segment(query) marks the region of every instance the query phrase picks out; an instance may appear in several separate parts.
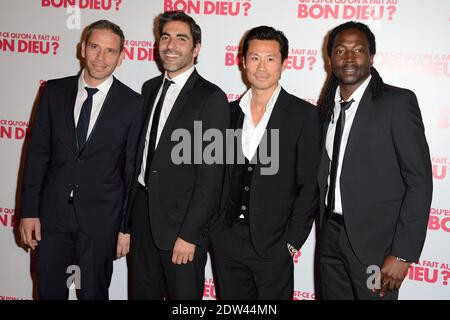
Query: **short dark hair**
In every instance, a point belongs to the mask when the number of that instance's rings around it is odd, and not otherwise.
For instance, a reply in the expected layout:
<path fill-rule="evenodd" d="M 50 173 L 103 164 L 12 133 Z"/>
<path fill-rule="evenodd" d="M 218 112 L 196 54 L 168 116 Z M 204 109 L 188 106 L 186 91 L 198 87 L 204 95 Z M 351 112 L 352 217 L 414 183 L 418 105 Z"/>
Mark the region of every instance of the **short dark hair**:
<path fill-rule="evenodd" d="M 288 40 L 282 31 L 277 30 L 272 27 L 268 26 L 258 26 L 249 30 L 244 39 L 243 43 L 242 54 L 245 59 L 249 46 L 250 40 L 274 40 L 278 42 L 280 47 L 280 51 L 282 62 L 288 57 L 289 45 Z"/>
<path fill-rule="evenodd" d="M 86 27 L 84 40 L 86 44 L 87 42 L 91 36 L 93 31 L 96 30 L 107 30 L 119 36 L 120 40 L 120 51 L 121 53 L 124 47 L 124 43 L 125 39 L 124 34 L 120 27 L 114 23 L 108 20 L 99 20 L 97 21 L 92 23 Z"/>
<path fill-rule="evenodd" d="M 201 43 L 201 29 L 199 25 L 195 21 L 193 18 L 182 11 L 168 11 L 163 13 L 158 16 L 158 28 L 159 36 L 161 36 L 163 29 L 164 25 L 169 22 L 174 21 L 179 21 L 187 23 L 189 25 L 190 29 L 193 39 L 194 46 Z"/>
<path fill-rule="evenodd" d="M 352 29 L 356 29 L 362 32 L 365 36 L 369 44 L 369 49 L 370 55 L 375 55 L 376 51 L 376 45 L 375 36 L 367 25 L 362 23 L 353 21 L 349 21 L 338 26 L 331 30 L 329 34 L 327 46 L 327 51 L 330 58 L 333 46 L 335 39 L 339 33 L 345 30 Z"/>
<path fill-rule="evenodd" d="M 201 29 L 199 25 L 195 21 L 192 17 L 188 15 L 185 12 L 177 10 L 179 11 L 168 11 L 160 14 L 157 19 L 158 37 L 160 37 L 162 33 L 165 24 L 169 22 L 176 21 L 186 22 L 189 26 L 193 40 L 194 47 L 199 44 L 201 44 L 202 37 L 201 33 Z M 194 64 L 197 64 L 198 58 L 199 57 L 195 57 Z"/>

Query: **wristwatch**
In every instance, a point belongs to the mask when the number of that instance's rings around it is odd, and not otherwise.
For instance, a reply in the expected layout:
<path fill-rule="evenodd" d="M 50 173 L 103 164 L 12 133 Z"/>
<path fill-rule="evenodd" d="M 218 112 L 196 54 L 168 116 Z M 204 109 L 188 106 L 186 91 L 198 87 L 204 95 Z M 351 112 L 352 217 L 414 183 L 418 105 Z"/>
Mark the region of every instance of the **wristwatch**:
<path fill-rule="evenodd" d="M 405 259 L 398 257 L 396 257 L 396 260 L 402 262 L 407 263 L 411 263 Z"/>

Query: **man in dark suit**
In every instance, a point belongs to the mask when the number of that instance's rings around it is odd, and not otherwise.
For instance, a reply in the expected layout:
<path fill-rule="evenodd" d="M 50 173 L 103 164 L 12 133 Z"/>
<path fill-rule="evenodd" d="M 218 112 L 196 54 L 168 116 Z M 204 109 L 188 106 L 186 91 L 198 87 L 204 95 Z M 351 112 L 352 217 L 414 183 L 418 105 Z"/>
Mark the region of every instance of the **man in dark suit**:
<path fill-rule="evenodd" d="M 40 299 L 67 299 L 71 275 L 80 291 L 80 299 L 107 299 L 113 268 L 114 256 L 120 257 L 128 253 L 129 237 L 120 231 L 128 197 L 126 192 L 134 170 L 134 160 L 142 115 L 142 97 L 113 77 L 112 72 L 122 63 L 124 36 L 120 27 L 106 20 L 100 20 L 87 27 L 81 49 L 81 54 L 84 59 L 85 67 L 81 75 L 48 81 L 41 97 L 31 135 L 25 169 L 21 211 L 20 231 L 23 241 L 33 249 L 37 248 L 38 295 Z"/>
<path fill-rule="evenodd" d="M 233 102 L 231 108 L 231 128 L 235 130 L 235 137 L 227 150 L 227 157 L 233 154 L 232 164 L 227 165 L 220 213 L 214 220 L 211 236 L 217 277 L 218 296 L 222 299 L 283 299 L 288 300 L 293 298 L 293 256 L 306 240 L 310 232 L 318 202 L 318 192 L 316 178 L 320 156 L 321 124 L 319 112 L 314 106 L 286 92 L 278 82 L 285 67 L 288 54 L 288 41 L 282 32 L 266 25 L 249 30 L 243 42 L 243 65 L 250 88 L 239 101 Z"/>
<path fill-rule="evenodd" d="M 201 29 L 191 17 L 180 11 L 162 13 L 158 18 L 158 40 L 159 52 L 164 74 L 146 82 L 143 87 L 143 94 L 145 98 L 146 114 L 140 142 L 138 147 L 136 171 L 132 187 L 131 199 L 128 213 L 131 218 L 131 294 L 133 299 L 199 299 L 203 298 L 204 278 L 204 271 L 207 258 L 207 241 L 208 227 L 211 215 L 218 210 L 219 201 L 223 178 L 224 165 L 219 163 L 205 163 L 202 154 L 205 144 L 197 133 L 198 125 L 204 130 L 218 130 L 223 136 L 229 120 L 229 107 L 225 94 L 215 85 L 202 78 L 197 72 L 194 66 L 201 47 Z M 180 134 L 186 133 L 188 148 L 179 155 L 176 151 L 179 145 L 178 138 Z M 188 154 L 190 159 L 181 162 Z"/>
<path fill-rule="evenodd" d="M 410 263 L 418 261 L 425 238 L 432 195 L 432 176 L 429 149 L 425 138 L 422 120 L 416 97 L 412 91 L 384 84 L 379 74 L 372 66 L 376 51 L 375 36 L 365 24 L 354 22 L 347 22 L 333 29 L 329 35 L 327 47 L 332 74 L 325 92 L 322 109 L 326 124 L 324 128 L 324 141 L 318 179 L 320 191 L 321 230 L 320 245 L 320 269 L 323 299 L 397 299 L 399 287 L 407 273 Z"/>

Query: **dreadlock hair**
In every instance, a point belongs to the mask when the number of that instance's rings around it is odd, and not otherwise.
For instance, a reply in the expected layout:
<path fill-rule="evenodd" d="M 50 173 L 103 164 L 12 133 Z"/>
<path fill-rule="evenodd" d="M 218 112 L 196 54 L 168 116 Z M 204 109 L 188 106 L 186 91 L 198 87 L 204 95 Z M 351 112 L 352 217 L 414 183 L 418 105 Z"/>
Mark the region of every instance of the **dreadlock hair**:
<path fill-rule="evenodd" d="M 376 51 L 376 43 L 374 35 L 367 25 L 359 22 L 350 21 L 336 27 L 330 31 L 327 44 L 327 52 L 330 59 L 331 57 L 334 41 L 338 34 L 344 30 L 353 29 L 357 29 L 363 33 L 368 41 L 370 55 L 375 55 Z M 323 90 L 318 104 L 319 104 L 323 121 L 329 121 L 333 112 L 335 101 L 335 96 L 337 88 L 339 84 L 338 78 L 332 73 L 331 73 Z M 382 96 L 383 91 L 387 90 L 385 85 L 381 77 L 373 65 L 370 69 L 372 77 L 372 82 L 369 89 L 373 101 Z"/>

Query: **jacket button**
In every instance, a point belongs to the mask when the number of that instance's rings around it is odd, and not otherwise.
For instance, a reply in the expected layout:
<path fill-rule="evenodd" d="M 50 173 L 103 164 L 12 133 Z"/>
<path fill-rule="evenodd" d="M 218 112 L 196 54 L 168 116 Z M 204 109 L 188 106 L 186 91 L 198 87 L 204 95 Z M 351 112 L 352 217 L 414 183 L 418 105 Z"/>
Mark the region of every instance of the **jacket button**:
<path fill-rule="evenodd" d="M 245 191 L 249 191 L 250 190 L 249 186 L 245 186 L 244 189 Z"/>

